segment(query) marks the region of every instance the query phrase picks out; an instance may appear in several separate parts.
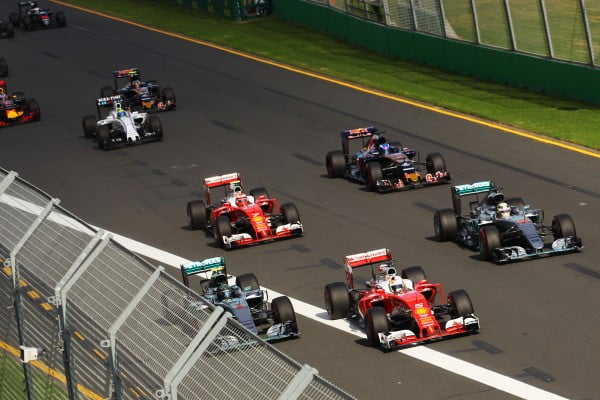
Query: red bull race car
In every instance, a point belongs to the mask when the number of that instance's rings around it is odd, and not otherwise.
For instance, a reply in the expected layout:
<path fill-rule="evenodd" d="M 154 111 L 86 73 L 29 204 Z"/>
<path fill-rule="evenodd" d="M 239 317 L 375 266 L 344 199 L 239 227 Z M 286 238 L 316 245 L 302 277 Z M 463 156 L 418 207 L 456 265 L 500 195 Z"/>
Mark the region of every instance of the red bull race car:
<path fill-rule="evenodd" d="M 461 289 L 450 292 L 446 298 L 441 284 L 429 282 L 423 269 L 418 266 L 404 268 L 398 276 L 390 250 L 386 248 L 345 256 L 344 261 L 346 281 L 327 284 L 324 291 L 324 301 L 330 319 L 350 318 L 357 321 L 366 331 L 368 341 L 372 346 L 392 350 L 409 345 L 436 340 L 452 336 L 477 332 L 480 328 L 478 317 L 474 315 L 474 310 L 470 297 L 467 292 Z"/>
<path fill-rule="evenodd" d="M 23 123 L 38 121 L 41 119 L 41 112 L 38 102 L 32 98 L 28 100 L 22 92 L 16 92 L 9 95 L 7 89 L 6 81 L 0 80 L 0 127 L 8 126 Z"/>
<path fill-rule="evenodd" d="M 297 208 L 293 203 L 285 203 L 280 206 L 277 200 L 270 197 L 266 189 L 261 187 L 252 189 L 248 195 L 243 192 L 240 173 L 232 173 L 224 175 L 204 178 L 204 186 L 205 200 L 188 201 L 187 210 L 188 223 L 191 229 L 202 229 L 212 234 L 218 244 L 227 249 L 269 241 L 300 236 L 303 232 L 303 228 Z M 225 188 L 225 196 L 218 202 L 213 202 L 210 191 L 219 187 Z"/>

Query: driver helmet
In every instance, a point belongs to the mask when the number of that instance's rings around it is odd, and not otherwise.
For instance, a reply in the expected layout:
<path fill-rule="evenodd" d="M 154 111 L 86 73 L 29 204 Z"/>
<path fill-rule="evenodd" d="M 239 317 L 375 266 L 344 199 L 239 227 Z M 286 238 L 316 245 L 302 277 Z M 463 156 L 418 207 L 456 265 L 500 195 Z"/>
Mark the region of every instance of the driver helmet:
<path fill-rule="evenodd" d="M 217 298 L 221 301 L 225 300 L 226 299 L 231 298 L 231 289 L 230 287 L 226 285 L 221 285 L 217 290 Z"/>
<path fill-rule="evenodd" d="M 390 281 L 390 289 L 392 293 L 401 293 L 403 290 L 403 283 L 401 278 L 396 276 L 394 276 Z"/>
<path fill-rule="evenodd" d="M 138 89 L 141 85 L 141 84 L 140 80 L 136 79 L 132 81 L 132 86 L 136 89 Z"/>
<path fill-rule="evenodd" d="M 388 154 L 390 151 L 390 145 L 387 143 L 383 143 L 379 145 L 378 149 L 379 153 L 384 154 Z"/>
<path fill-rule="evenodd" d="M 121 108 L 120 107 L 117 111 L 117 117 L 120 118 L 125 118 L 127 114 L 126 114 L 125 110 L 124 110 Z"/>
<path fill-rule="evenodd" d="M 509 206 L 506 202 L 502 202 L 498 204 L 497 209 L 497 217 L 501 219 L 506 219 L 510 217 L 511 211 L 510 207 Z"/>
<path fill-rule="evenodd" d="M 246 195 L 242 193 L 236 196 L 236 205 L 239 207 L 243 207 L 248 206 L 249 202 L 247 195 Z"/>

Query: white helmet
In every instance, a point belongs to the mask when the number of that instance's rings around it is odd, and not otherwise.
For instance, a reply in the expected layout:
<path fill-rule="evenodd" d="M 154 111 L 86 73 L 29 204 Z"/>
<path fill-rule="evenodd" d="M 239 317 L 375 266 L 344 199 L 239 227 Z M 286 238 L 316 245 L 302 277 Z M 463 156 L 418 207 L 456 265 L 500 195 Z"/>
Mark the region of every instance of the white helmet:
<path fill-rule="evenodd" d="M 498 218 L 505 219 L 506 219 L 510 216 L 511 212 L 511 210 L 509 206 L 506 202 L 502 202 L 498 204 L 497 209 L 497 214 Z"/>

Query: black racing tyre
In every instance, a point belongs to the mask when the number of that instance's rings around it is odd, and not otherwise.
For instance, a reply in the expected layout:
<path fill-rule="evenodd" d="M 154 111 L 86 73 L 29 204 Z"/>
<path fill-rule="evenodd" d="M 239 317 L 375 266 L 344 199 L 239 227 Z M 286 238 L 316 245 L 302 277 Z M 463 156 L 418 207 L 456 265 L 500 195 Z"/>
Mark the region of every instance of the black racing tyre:
<path fill-rule="evenodd" d="M 567 237 L 572 236 L 576 236 L 576 230 L 575 225 L 572 219 L 569 214 L 560 214 L 553 217 L 552 222 L 552 228 L 554 235 L 555 239 Z"/>
<path fill-rule="evenodd" d="M 157 116 L 153 115 L 149 117 L 149 127 L 150 131 L 156 134 L 156 138 L 160 140 L 161 139 L 163 138 L 163 131 L 162 124 L 160 120 Z"/>
<path fill-rule="evenodd" d="M 346 162 L 345 157 L 342 151 L 331 151 L 327 153 L 326 160 L 326 165 L 327 173 L 329 178 L 335 178 L 340 177 L 344 175 L 346 166 Z"/>
<path fill-rule="evenodd" d="M 366 325 L 367 337 L 369 344 L 377 348 L 380 344 L 378 333 L 385 332 L 389 332 L 390 326 L 384 307 L 374 307 L 367 310 L 366 317 Z"/>
<path fill-rule="evenodd" d="M 104 86 L 106 87 L 102 87 L 100 93 L 100 97 L 104 98 L 105 97 L 110 97 L 114 95 L 115 93 L 114 89 L 113 88 L 109 86 Z"/>
<path fill-rule="evenodd" d="M 25 15 L 21 17 L 21 27 L 25 30 L 30 30 L 33 28 L 33 24 L 31 16 L 27 15 Z"/>
<path fill-rule="evenodd" d="M 516 198 L 510 198 L 505 200 L 505 201 L 510 207 L 514 207 L 513 206 L 520 210 L 523 210 L 525 206 L 525 203 L 522 198 L 518 197 L 514 197 Z"/>
<path fill-rule="evenodd" d="M 7 62 L 4 59 L 0 59 L 0 77 L 3 77 L 7 76 L 9 71 Z"/>
<path fill-rule="evenodd" d="M 432 153 L 427 156 L 426 159 L 427 170 L 429 174 L 434 174 L 438 171 L 445 172 L 446 168 L 445 160 L 441 154 L 436 152 L 437 153 Z"/>
<path fill-rule="evenodd" d="M 14 12 L 13 12 L 9 14 L 9 21 L 15 26 L 19 25 L 19 18 L 18 13 Z"/>
<path fill-rule="evenodd" d="M 165 87 L 163 92 L 166 101 L 170 101 L 173 105 L 174 104 L 176 103 L 176 99 L 175 92 L 171 87 Z"/>
<path fill-rule="evenodd" d="M 448 303 L 451 307 L 450 308 L 450 313 L 453 318 L 464 317 L 473 314 L 474 310 L 470 297 L 466 291 L 461 289 L 450 292 L 448 295 Z"/>
<path fill-rule="evenodd" d="M 30 112 L 36 114 L 35 118 L 33 119 L 37 121 L 41 119 L 40 111 L 40 107 L 38 102 L 34 99 L 32 98 L 27 101 L 27 102 Z"/>
<path fill-rule="evenodd" d="M 441 242 L 453 240 L 456 238 L 458 227 L 457 219 L 453 209 L 442 209 L 436 211 L 434 215 L 434 230 L 436 239 Z"/>
<path fill-rule="evenodd" d="M 479 241 L 480 239 L 479 248 L 480 256 L 485 260 L 493 260 L 494 254 L 494 250 L 502 246 L 500 233 L 497 227 L 492 225 L 484 225 L 480 230 L 479 237 L 480 235 Z"/>
<path fill-rule="evenodd" d="M 83 117 L 82 122 L 82 126 L 85 138 L 91 138 L 95 137 L 96 133 L 96 120 L 95 116 L 91 115 L 88 115 Z"/>
<path fill-rule="evenodd" d="M 58 25 L 62 27 L 66 26 L 66 18 L 64 12 L 60 11 L 59 10 L 56 14 L 56 20 Z"/>
<path fill-rule="evenodd" d="M 226 215 L 221 215 L 216 218 L 214 229 L 215 239 L 220 245 L 224 245 L 222 238 L 224 236 L 231 236 L 232 230 L 230 218 Z"/>
<path fill-rule="evenodd" d="M 257 278 L 254 273 L 245 273 L 247 274 L 242 274 L 236 277 L 236 285 L 242 289 L 243 291 L 248 290 L 256 290 L 261 289 Z"/>
<path fill-rule="evenodd" d="M 290 322 L 296 323 L 296 315 L 292 304 L 290 300 L 287 296 L 281 296 L 273 299 L 271 303 L 271 308 L 273 312 L 274 316 L 275 323 Z"/>
<path fill-rule="evenodd" d="M 300 222 L 300 218 L 299 213 L 296 207 L 293 203 L 286 203 L 282 205 L 281 206 L 281 214 L 283 215 L 285 224 L 286 223 L 295 223 Z"/>
<path fill-rule="evenodd" d="M 268 191 L 263 187 L 259 187 L 253 189 L 249 192 L 251 196 L 253 196 L 255 201 L 259 198 L 257 197 L 265 196 L 266 198 L 270 198 L 269 195 Z"/>
<path fill-rule="evenodd" d="M 381 165 L 377 162 L 371 162 L 366 165 L 367 185 L 368 190 L 372 191 L 376 191 L 377 187 L 377 182 L 383 179 L 383 173 Z"/>
<path fill-rule="evenodd" d="M 108 125 L 99 125 L 97 128 L 96 135 L 97 141 L 100 148 L 105 150 L 109 148 L 110 146 L 110 129 Z"/>
<path fill-rule="evenodd" d="M 186 211 L 188 223 L 189 227 L 194 230 L 199 229 L 206 229 L 208 222 L 209 215 L 208 214 L 208 210 L 206 204 L 204 200 L 195 200 L 187 203 Z"/>
<path fill-rule="evenodd" d="M 341 282 L 334 282 L 326 285 L 324 292 L 324 300 L 327 312 L 331 320 L 343 318 L 349 315 L 351 303 L 350 302 L 350 297 L 345 283 Z"/>
<path fill-rule="evenodd" d="M 427 278 L 426 274 L 424 271 L 421 266 L 413 266 L 405 268 L 401 271 L 401 277 L 404 279 L 408 279 L 412 281 L 415 286 L 419 281 L 428 279 Z"/>

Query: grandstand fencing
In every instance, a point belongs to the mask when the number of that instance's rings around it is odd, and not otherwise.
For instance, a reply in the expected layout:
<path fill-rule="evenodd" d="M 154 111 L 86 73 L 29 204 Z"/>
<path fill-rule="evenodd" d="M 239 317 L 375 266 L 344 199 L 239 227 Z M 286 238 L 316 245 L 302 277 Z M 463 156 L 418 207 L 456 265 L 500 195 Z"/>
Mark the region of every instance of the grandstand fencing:
<path fill-rule="evenodd" d="M 113 240 L 110 233 L 94 228 L 59 206 L 58 201 L 22 179 L 16 173 L 0 170 L 0 300 L 0 398 L 13 400 L 112 399 L 152 399 L 175 400 L 212 399 L 282 399 L 325 400 L 354 398 L 322 378 L 313 367 L 299 364 L 243 327 L 220 307 L 216 307 L 166 273 L 163 267 L 155 267 Z M 18 363 L 20 346 L 44 349 L 37 362 Z"/>

